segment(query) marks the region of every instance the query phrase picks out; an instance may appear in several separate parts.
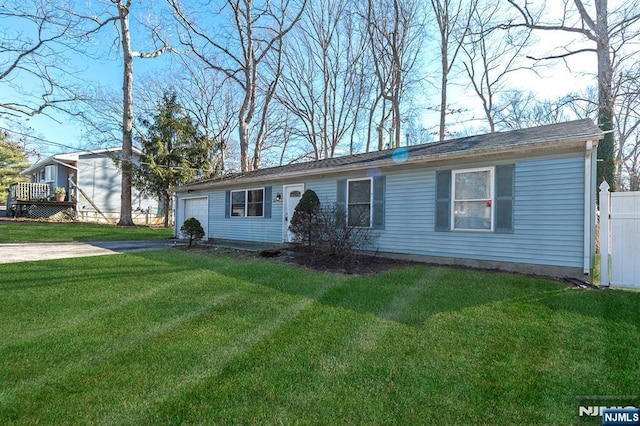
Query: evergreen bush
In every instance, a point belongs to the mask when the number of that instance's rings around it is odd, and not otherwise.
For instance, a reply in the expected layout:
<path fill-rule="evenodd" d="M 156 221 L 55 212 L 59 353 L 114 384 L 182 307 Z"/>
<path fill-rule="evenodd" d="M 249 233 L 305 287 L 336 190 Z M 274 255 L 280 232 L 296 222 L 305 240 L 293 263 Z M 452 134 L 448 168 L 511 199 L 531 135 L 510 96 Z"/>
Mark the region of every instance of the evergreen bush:
<path fill-rule="evenodd" d="M 317 245 L 320 239 L 320 225 L 318 221 L 320 217 L 320 202 L 316 193 L 312 190 L 308 189 L 304 193 L 294 211 L 293 217 L 291 219 L 289 229 L 295 236 L 295 241 L 310 247 Z"/>
<path fill-rule="evenodd" d="M 181 234 L 189 236 L 189 247 L 191 247 L 193 242 L 199 240 L 203 238 L 205 234 L 203 229 L 200 223 L 197 219 L 193 217 L 189 217 L 180 228 Z"/>

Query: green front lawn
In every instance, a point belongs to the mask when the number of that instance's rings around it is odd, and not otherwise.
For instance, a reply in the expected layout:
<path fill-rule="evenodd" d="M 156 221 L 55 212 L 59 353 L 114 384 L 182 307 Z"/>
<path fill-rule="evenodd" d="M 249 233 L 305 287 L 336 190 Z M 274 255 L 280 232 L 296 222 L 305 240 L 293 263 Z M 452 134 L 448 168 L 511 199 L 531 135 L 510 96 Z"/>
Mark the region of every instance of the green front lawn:
<path fill-rule="evenodd" d="M 447 424 L 454 423 L 545 424 L 576 423 L 580 397 L 600 395 L 640 395 L 640 292 L 577 290 L 556 282 L 516 275 L 422 266 L 400 268 L 378 276 L 351 277 L 322 274 L 257 259 L 206 255 L 174 250 L 40 262 L 0 265 L 0 424 L 324 424 Z"/>
<path fill-rule="evenodd" d="M 99 241 L 149 240 L 172 238 L 174 233 L 172 228 L 152 228 L 139 226 L 131 227 L 120 227 L 109 225 L 78 223 L 60 223 L 25 221 L 0 221 L 0 243 L 46 242 Z"/>

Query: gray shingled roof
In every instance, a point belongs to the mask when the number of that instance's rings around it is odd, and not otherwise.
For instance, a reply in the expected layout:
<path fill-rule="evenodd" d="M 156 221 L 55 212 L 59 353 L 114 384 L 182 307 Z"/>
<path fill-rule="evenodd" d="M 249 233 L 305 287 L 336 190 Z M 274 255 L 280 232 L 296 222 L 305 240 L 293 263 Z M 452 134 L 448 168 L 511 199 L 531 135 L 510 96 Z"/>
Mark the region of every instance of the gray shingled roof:
<path fill-rule="evenodd" d="M 414 161 L 427 161 L 431 159 L 444 158 L 462 153 L 467 154 L 515 149 L 519 147 L 542 145 L 555 142 L 559 143 L 591 140 L 596 141 L 602 139 L 603 133 L 591 120 L 585 119 L 525 129 L 492 133 L 405 147 L 404 157 Z M 260 169 L 244 173 L 238 173 L 211 180 L 197 182 L 180 187 L 185 188 L 210 184 L 218 185 L 227 182 L 239 182 L 248 180 L 276 178 L 280 176 L 307 172 L 311 173 L 320 173 L 326 170 L 364 168 L 372 165 L 383 166 L 387 163 L 392 164 L 396 162 L 392 156 L 397 149 L 390 149 L 381 151 L 339 157 L 317 161 L 298 163 L 283 166 Z"/>

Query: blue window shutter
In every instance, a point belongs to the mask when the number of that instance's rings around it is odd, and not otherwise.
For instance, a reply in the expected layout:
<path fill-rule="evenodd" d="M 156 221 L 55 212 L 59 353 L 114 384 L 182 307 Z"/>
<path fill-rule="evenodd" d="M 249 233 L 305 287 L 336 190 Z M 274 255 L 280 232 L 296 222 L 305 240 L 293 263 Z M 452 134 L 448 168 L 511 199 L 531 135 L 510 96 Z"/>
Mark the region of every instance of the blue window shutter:
<path fill-rule="evenodd" d="M 272 186 L 268 186 L 264 188 L 264 209 L 263 214 L 264 218 L 271 218 L 272 202 Z"/>
<path fill-rule="evenodd" d="M 500 233 L 514 233 L 514 222 L 513 218 L 514 214 L 515 172 L 515 165 L 510 165 L 505 165 L 497 166 L 495 176 L 496 198 L 495 196 L 496 204 L 494 211 L 495 219 L 495 232 Z"/>
<path fill-rule="evenodd" d="M 225 218 L 230 218 L 231 202 L 231 191 L 229 190 L 227 190 L 225 194 Z"/>
<path fill-rule="evenodd" d="M 451 217 L 451 182 L 452 174 L 451 170 L 436 171 L 436 193 L 435 208 L 436 212 L 435 223 L 435 231 L 450 231 L 451 227 L 450 221 Z"/>
<path fill-rule="evenodd" d="M 378 176 L 373 178 L 373 195 L 372 218 L 372 229 L 384 229 L 385 225 L 385 193 L 386 181 L 385 176 Z"/>
<path fill-rule="evenodd" d="M 337 189 L 336 202 L 341 209 L 342 209 L 345 213 L 347 209 L 346 200 L 347 182 L 346 179 L 342 179 L 337 181 Z"/>

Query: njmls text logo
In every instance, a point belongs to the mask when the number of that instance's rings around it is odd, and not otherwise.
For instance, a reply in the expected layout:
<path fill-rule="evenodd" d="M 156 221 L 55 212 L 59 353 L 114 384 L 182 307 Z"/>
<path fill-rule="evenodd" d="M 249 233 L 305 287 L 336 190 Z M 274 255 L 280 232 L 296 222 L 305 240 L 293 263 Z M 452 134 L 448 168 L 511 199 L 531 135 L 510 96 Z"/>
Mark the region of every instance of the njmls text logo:
<path fill-rule="evenodd" d="M 640 395 L 620 395 L 616 396 L 604 395 L 596 395 L 592 396 L 578 396 L 578 413 L 577 422 L 583 424 L 592 424 L 601 423 L 603 425 L 627 425 L 640 426 L 640 399 Z"/>
<path fill-rule="evenodd" d="M 602 419 L 602 426 L 615 426 L 619 425 L 640 426 L 640 409 L 633 407 L 628 407 L 626 408 L 611 408 L 603 410 Z"/>
<path fill-rule="evenodd" d="M 586 416 L 591 417 L 602 417 L 602 426 L 640 426 L 640 409 L 632 406 L 626 407 L 587 406 L 579 406 L 579 416 L 582 417 Z"/>
<path fill-rule="evenodd" d="M 624 407 L 595 406 L 579 406 L 579 416 L 582 417 L 586 416 L 591 417 L 603 417 L 605 410 L 638 410 L 637 408 L 632 406 Z"/>

